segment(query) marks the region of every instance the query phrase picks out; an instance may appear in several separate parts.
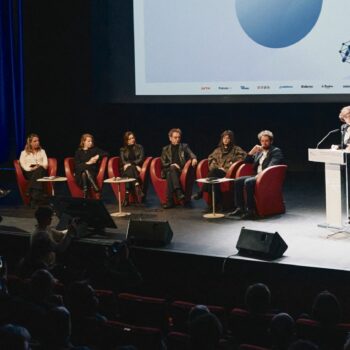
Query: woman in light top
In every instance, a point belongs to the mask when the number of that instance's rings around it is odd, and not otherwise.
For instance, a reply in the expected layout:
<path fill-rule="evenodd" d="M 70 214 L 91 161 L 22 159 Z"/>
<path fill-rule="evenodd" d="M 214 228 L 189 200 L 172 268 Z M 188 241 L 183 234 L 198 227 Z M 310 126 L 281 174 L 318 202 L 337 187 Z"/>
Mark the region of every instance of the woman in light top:
<path fill-rule="evenodd" d="M 26 193 L 26 195 L 30 197 L 31 205 L 32 207 L 39 203 L 44 199 L 43 183 L 36 180 L 43 177 L 46 175 L 48 166 L 48 159 L 45 150 L 41 148 L 39 137 L 37 134 L 30 134 L 27 138 L 25 148 L 21 153 L 19 161 L 22 168 L 24 176 L 29 181 Z"/>

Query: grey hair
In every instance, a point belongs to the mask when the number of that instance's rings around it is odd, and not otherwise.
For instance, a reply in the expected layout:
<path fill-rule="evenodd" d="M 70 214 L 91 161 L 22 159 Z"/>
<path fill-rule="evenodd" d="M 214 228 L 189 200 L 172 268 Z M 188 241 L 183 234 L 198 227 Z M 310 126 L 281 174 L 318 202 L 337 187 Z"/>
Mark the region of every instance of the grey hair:
<path fill-rule="evenodd" d="M 273 141 L 274 137 L 273 133 L 270 131 L 268 130 L 264 130 L 260 132 L 259 133 L 257 136 L 259 140 L 263 137 L 261 136 L 265 136 L 269 137 L 270 140 Z"/>

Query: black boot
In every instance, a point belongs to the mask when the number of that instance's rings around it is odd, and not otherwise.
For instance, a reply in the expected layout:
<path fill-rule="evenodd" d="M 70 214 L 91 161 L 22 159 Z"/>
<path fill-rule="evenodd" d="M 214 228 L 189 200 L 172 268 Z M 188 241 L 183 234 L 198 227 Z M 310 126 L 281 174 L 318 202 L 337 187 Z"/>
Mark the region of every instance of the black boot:
<path fill-rule="evenodd" d="M 92 187 L 95 192 L 100 192 L 100 190 L 91 174 L 88 170 L 85 170 L 85 172 L 90 183 Z"/>
<path fill-rule="evenodd" d="M 176 189 L 175 192 L 177 199 L 181 201 L 181 200 L 185 199 L 185 196 L 182 190 L 183 189 Z"/>
<path fill-rule="evenodd" d="M 127 207 L 129 204 L 129 197 L 130 193 L 127 191 L 126 190 L 125 195 L 122 205 L 123 207 Z"/>

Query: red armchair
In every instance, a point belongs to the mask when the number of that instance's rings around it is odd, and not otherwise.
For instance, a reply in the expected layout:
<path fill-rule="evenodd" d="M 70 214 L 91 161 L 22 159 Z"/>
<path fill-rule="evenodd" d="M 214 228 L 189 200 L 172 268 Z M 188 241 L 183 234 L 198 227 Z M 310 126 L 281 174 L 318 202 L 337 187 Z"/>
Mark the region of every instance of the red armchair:
<path fill-rule="evenodd" d="M 152 159 L 152 157 L 147 157 L 144 161 L 141 170 L 140 174 L 140 178 L 142 182 L 142 190 L 145 196 L 143 199 L 145 200 L 147 194 L 149 182 L 149 171 Z M 122 176 L 120 174 L 120 157 L 111 157 L 108 162 L 108 176 L 109 178 Z M 120 184 L 121 196 L 121 200 L 123 201 L 125 197 L 126 188 L 125 190 L 125 184 Z M 134 195 L 130 192 L 129 199 L 129 203 L 133 203 L 138 202 Z M 112 189 L 117 199 L 118 197 L 118 188 L 116 184 L 112 184 Z"/>
<path fill-rule="evenodd" d="M 13 162 L 14 165 L 17 182 L 20 194 L 24 204 L 29 206 L 30 201 L 30 197 L 26 195 L 27 188 L 28 184 L 28 180 L 24 176 L 22 168 L 21 168 L 19 160 L 15 159 Z M 48 167 L 47 172 L 48 176 L 56 176 L 57 172 L 57 160 L 54 158 L 48 158 Z M 52 183 L 47 182 L 49 183 L 44 183 L 44 189 L 47 194 L 50 195 L 52 194 Z"/>
<path fill-rule="evenodd" d="M 64 159 L 65 175 L 66 173 L 68 187 L 73 198 L 74 197 L 83 198 L 84 196 L 83 190 L 80 188 L 76 182 L 74 175 L 75 166 L 73 157 L 68 157 Z M 103 183 L 105 171 L 107 164 L 107 157 L 103 157 L 101 161 L 98 173 L 96 177 L 96 183 L 101 191 Z M 90 194 L 91 198 L 97 199 L 101 199 L 101 193 L 95 193 L 91 187 L 90 189 Z"/>
<path fill-rule="evenodd" d="M 232 209 L 234 206 L 234 196 L 233 192 L 234 182 L 233 181 L 220 184 L 220 190 L 222 194 L 222 199 L 223 209 L 226 210 Z M 206 178 L 209 172 L 209 168 L 208 159 L 204 159 L 199 162 L 196 171 L 196 179 L 202 178 Z M 235 178 L 238 170 L 241 165 L 242 165 L 243 161 L 238 161 L 233 163 L 229 169 L 226 175 L 227 178 Z M 205 192 L 203 194 L 203 198 L 208 205 L 211 205 L 211 193 Z M 203 187 L 203 183 L 198 183 L 198 185 L 201 189 Z"/>
<path fill-rule="evenodd" d="M 151 176 L 151 180 L 156 193 L 162 205 L 167 202 L 167 184 L 166 179 L 161 178 L 161 161 L 160 157 L 152 159 L 150 170 Z M 185 165 L 182 171 L 180 178 L 180 183 L 183 191 L 185 195 L 184 201 L 178 201 L 174 194 L 174 203 L 177 204 L 188 202 L 191 200 L 192 191 L 193 185 L 195 178 L 195 168 L 191 164 L 191 160 L 188 160 Z"/>
<path fill-rule="evenodd" d="M 257 214 L 262 217 L 277 214 L 285 213 L 285 205 L 282 190 L 286 174 L 287 166 L 285 165 L 275 165 L 277 166 L 272 166 L 262 171 L 257 177 L 255 188 L 255 201 Z M 252 164 L 242 164 L 237 172 L 236 177 L 247 176 L 253 175 L 254 173 Z"/>

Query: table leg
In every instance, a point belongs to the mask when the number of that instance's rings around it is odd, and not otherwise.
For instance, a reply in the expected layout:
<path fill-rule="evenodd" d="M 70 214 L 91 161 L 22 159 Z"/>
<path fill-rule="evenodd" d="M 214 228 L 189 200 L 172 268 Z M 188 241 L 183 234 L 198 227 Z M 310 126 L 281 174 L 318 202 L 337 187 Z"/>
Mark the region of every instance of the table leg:
<path fill-rule="evenodd" d="M 204 214 L 203 217 L 206 218 L 211 219 L 220 218 L 224 217 L 224 214 L 220 213 L 216 213 L 215 210 L 215 195 L 214 184 L 210 184 L 212 185 L 212 206 L 213 210 L 212 213 Z"/>
<path fill-rule="evenodd" d="M 117 183 L 118 195 L 118 205 L 119 207 L 118 212 L 110 214 L 112 215 L 110 216 L 118 217 L 122 217 L 127 216 L 132 214 L 128 212 L 123 212 L 122 209 L 121 196 L 120 185 L 121 184 Z"/>

